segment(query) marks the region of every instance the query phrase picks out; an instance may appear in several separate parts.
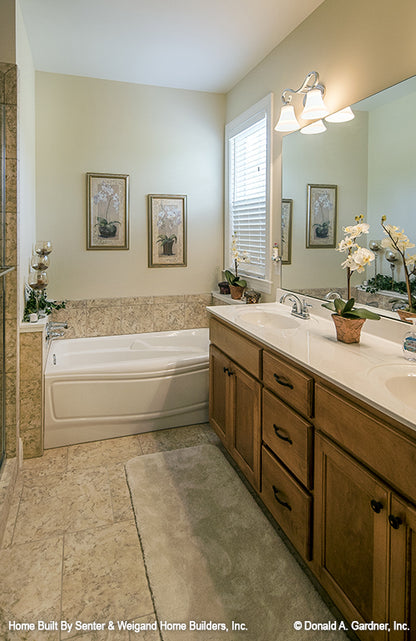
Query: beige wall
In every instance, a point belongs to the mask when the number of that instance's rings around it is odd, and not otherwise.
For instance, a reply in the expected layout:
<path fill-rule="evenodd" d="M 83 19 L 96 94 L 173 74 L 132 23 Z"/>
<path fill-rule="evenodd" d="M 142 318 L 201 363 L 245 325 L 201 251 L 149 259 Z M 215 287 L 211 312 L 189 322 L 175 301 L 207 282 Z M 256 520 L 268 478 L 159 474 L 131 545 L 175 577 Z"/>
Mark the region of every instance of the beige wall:
<path fill-rule="evenodd" d="M 251 72 L 227 94 L 227 107 L 226 118 L 228 122 L 271 91 L 275 92 L 275 123 L 280 109 L 280 95 L 286 87 L 298 88 L 308 71 L 317 70 L 327 90 L 325 99 L 331 112 L 352 103 L 413 75 L 416 71 L 416 52 L 414 34 L 414 26 L 416 22 L 416 3 L 412 0 L 398 0 L 394 3 L 389 0 L 350 0 L 326 0 Z M 280 186 L 281 134 L 274 133 L 273 201 L 274 221 L 273 241 L 278 239 L 281 190 Z"/>
<path fill-rule="evenodd" d="M 24 284 L 27 279 L 35 235 L 36 220 L 35 205 L 36 152 L 35 147 L 35 71 L 31 52 L 19 3 L 16 4 L 16 53 L 18 68 L 18 86 L 19 108 L 18 112 L 19 175 L 20 218 L 19 223 L 19 250 L 18 297 L 19 319 L 23 318 L 24 298 Z"/>
<path fill-rule="evenodd" d="M 210 291 L 215 284 L 222 254 L 223 186 L 223 136 L 225 97 L 220 95 L 37 72 L 36 76 L 37 214 L 37 236 L 52 240 L 54 245 L 49 272 L 48 296 L 56 298 L 79 299 L 194 293 Z M 86 172 L 111 173 L 125 173 L 130 175 L 130 251 L 86 251 Z M 147 267 L 147 197 L 148 193 L 165 194 L 188 194 L 188 267 L 159 269 Z"/>

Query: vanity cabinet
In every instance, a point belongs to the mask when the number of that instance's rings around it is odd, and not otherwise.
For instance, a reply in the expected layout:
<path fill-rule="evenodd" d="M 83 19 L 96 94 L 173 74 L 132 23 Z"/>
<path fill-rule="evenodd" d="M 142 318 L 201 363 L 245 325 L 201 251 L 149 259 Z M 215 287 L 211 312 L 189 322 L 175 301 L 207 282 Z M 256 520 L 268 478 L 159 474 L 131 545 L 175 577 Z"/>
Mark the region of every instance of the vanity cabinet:
<path fill-rule="evenodd" d="M 388 424 L 323 385 L 318 385 L 316 391 L 316 427 L 326 434 L 317 433 L 315 439 L 315 456 L 314 571 L 323 586 L 347 619 L 365 622 L 388 622 L 391 629 L 384 631 L 367 631 L 362 633 L 362 638 L 395 641 L 416 641 L 416 509 L 405 497 L 411 497 L 416 483 L 416 444 Z"/>
<path fill-rule="evenodd" d="M 258 380 L 247 372 L 218 348 L 211 344 L 210 349 L 210 420 L 212 426 L 231 455 L 254 488 L 259 491 L 260 487 L 260 454 L 261 386 Z M 216 327 L 216 340 L 223 349 L 227 349 L 228 345 L 234 346 L 234 341 L 228 342 L 229 334 L 226 327 L 222 333 L 222 327 Z M 259 355 L 259 350 L 257 347 L 257 357 L 253 361 L 250 353 L 252 345 L 246 340 L 249 359 L 241 359 L 258 373 Z"/>
<path fill-rule="evenodd" d="M 232 456 L 259 494 L 262 500 L 348 622 L 388 624 L 387 630 L 354 629 L 362 641 L 416 641 L 416 433 L 304 367 L 300 367 L 289 358 L 213 317 L 210 324 L 210 414 L 211 424 Z"/>

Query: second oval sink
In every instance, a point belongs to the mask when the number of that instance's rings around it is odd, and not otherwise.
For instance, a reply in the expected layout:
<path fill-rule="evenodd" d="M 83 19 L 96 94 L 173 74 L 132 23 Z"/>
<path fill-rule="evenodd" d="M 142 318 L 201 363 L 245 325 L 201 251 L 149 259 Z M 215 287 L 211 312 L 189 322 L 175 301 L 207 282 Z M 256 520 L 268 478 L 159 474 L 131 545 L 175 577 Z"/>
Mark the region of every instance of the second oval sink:
<path fill-rule="evenodd" d="M 275 329 L 279 330 L 296 329 L 299 327 L 299 322 L 292 317 L 264 310 L 254 310 L 250 311 L 239 312 L 238 319 L 257 327 L 264 327 L 268 329 Z"/>

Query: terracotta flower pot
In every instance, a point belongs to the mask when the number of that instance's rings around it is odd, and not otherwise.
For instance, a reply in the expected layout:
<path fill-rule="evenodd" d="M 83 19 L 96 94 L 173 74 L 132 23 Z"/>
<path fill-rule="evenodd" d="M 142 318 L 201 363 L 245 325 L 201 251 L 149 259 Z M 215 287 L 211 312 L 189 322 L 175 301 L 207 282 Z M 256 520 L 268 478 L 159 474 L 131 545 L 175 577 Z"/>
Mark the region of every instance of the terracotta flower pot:
<path fill-rule="evenodd" d="M 410 312 L 402 309 L 398 309 L 400 310 L 397 310 L 400 318 L 401 320 L 406 322 L 411 325 L 411 321 L 409 320 L 408 319 L 416 317 L 416 313 Z"/>
<path fill-rule="evenodd" d="M 352 319 L 343 317 L 337 314 L 331 314 L 336 328 L 337 340 L 348 344 L 360 342 L 361 330 L 366 319 L 360 318 Z"/>
<path fill-rule="evenodd" d="M 241 299 L 244 292 L 245 287 L 243 287 L 236 285 L 231 285 L 230 283 L 230 288 L 231 298 L 235 300 L 239 300 Z"/>

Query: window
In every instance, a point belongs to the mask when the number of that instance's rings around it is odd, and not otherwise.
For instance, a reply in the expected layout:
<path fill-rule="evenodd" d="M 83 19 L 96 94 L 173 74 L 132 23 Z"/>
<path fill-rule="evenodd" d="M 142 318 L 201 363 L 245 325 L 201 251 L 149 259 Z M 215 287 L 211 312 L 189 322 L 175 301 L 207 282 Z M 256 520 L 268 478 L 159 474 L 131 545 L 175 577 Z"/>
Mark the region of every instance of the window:
<path fill-rule="evenodd" d="M 238 253 L 246 252 L 250 260 L 239 264 L 239 274 L 244 275 L 253 287 L 265 292 L 271 292 L 270 221 L 270 179 L 272 94 L 265 98 L 226 126 L 226 208 L 225 231 L 225 267 L 232 269 L 231 244 L 233 236 L 236 237 Z"/>

